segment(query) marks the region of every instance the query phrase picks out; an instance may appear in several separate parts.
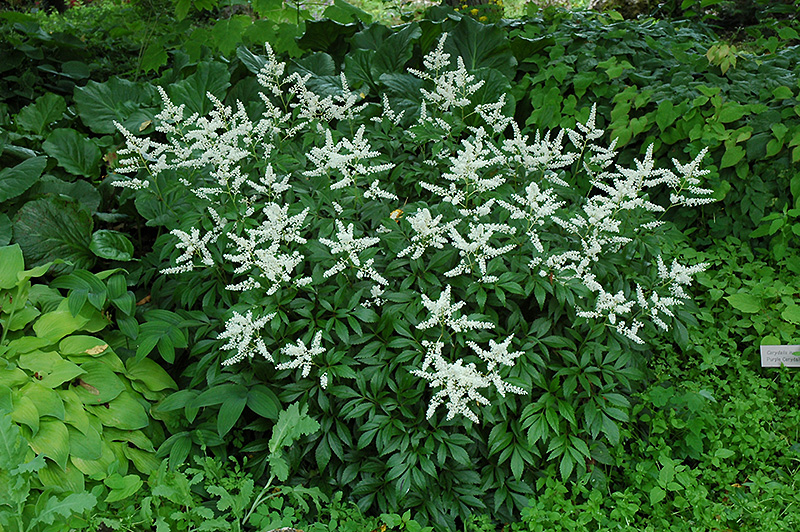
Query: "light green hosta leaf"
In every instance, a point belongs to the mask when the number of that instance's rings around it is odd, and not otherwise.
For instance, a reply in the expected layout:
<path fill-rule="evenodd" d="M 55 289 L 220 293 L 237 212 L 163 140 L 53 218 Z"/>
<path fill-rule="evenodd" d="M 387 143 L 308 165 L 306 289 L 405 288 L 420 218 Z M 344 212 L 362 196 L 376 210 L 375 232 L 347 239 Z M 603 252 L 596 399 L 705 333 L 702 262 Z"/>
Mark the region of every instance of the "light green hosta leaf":
<path fill-rule="evenodd" d="M 46 466 L 39 470 L 39 479 L 45 487 L 52 487 L 58 491 L 78 493 L 85 491 L 85 478 L 81 471 L 76 468 L 71 462 L 68 462 L 66 469 L 61 468 L 53 462 L 48 460 Z"/>
<path fill-rule="evenodd" d="M 155 450 L 153 443 L 141 430 L 122 430 L 111 427 L 105 427 L 103 430 L 103 437 L 108 441 L 114 441 L 131 443 L 140 449 L 145 451 L 154 452 Z"/>
<path fill-rule="evenodd" d="M 89 320 L 85 317 L 80 315 L 74 316 L 67 310 L 56 310 L 42 315 L 33 326 L 34 331 L 38 337 L 49 340 L 52 343 L 58 342 L 62 338 L 74 332 L 82 329 Z"/>
<path fill-rule="evenodd" d="M 20 389 L 20 393 L 28 398 L 35 404 L 40 416 L 40 417 L 49 416 L 63 421 L 65 418 L 65 407 L 59 393 L 42 385 L 38 381 L 33 380 Z"/>
<path fill-rule="evenodd" d="M 133 464 L 135 468 L 143 474 L 148 475 L 153 471 L 158 469 L 162 462 L 159 458 L 157 458 L 154 451 L 146 451 L 125 445 L 123 451 L 125 455 Z"/>
<path fill-rule="evenodd" d="M 746 313 L 754 313 L 759 312 L 762 308 L 760 300 L 751 294 L 740 292 L 724 298 L 731 304 L 731 306 L 740 311 Z"/>
<path fill-rule="evenodd" d="M 103 482 L 109 487 L 111 491 L 106 498 L 106 502 L 110 503 L 125 499 L 131 496 L 139 490 L 143 485 L 142 479 L 137 475 L 126 475 L 124 477 L 116 473 L 106 478 Z"/>
<path fill-rule="evenodd" d="M 93 233 L 89 249 L 97 256 L 104 259 L 119 261 L 130 261 L 133 257 L 134 249 L 133 245 L 125 234 L 117 231 L 109 230 L 98 230 Z"/>
<path fill-rule="evenodd" d="M 155 89 L 149 84 L 132 82 L 114 77 L 105 82 L 101 83 L 90 81 L 83 87 L 76 87 L 74 97 L 78 112 L 82 120 L 93 132 L 101 134 L 114 134 L 116 129 L 113 123 L 115 119 L 133 133 L 138 133 L 140 125 L 152 119 L 158 112 L 156 105 L 158 100 Z"/>
<path fill-rule="evenodd" d="M 70 456 L 80 458 L 86 460 L 98 460 L 101 456 L 101 436 L 93 427 L 89 426 L 85 432 L 79 430 L 73 426 L 67 425 L 69 440 Z"/>
<path fill-rule="evenodd" d="M 98 417 L 104 426 L 113 427 L 125 430 L 134 430 L 143 428 L 149 425 L 149 417 L 143 406 L 137 400 L 133 395 L 128 392 L 123 392 L 106 405 L 94 406 L 87 406 L 88 410 Z"/>
<path fill-rule="evenodd" d="M 85 460 L 76 456 L 72 456 L 70 460 L 73 467 L 81 473 L 90 477 L 101 478 L 107 475 L 114 466 L 117 459 L 115 453 L 107 443 L 101 440 L 101 454 L 99 459 L 89 460 Z"/>
<path fill-rule="evenodd" d="M 142 382 L 152 391 L 173 390 L 177 389 L 177 384 L 161 366 L 151 359 L 145 358 L 136 362 L 133 358 L 129 358 L 126 362 L 127 369 L 126 374 L 130 379 Z"/>
<path fill-rule="evenodd" d="M 20 110 L 15 120 L 16 124 L 21 128 L 37 135 L 41 135 L 49 128 L 50 124 L 61 119 L 66 109 L 66 103 L 62 96 L 51 93 L 47 93 L 37 98 L 34 103 L 27 106 Z"/>
<path fill-rule="evenodd" d="M 72 175 L 90 178 L 97 178 L 100 174 L 100 165 L 102 157 L 100 150 L 92 140 L 72 129 L 61 128 L 52 132 L 41 146 L 46 153 L 57 160 L 59 165 L 68 171 Z"/>
<path fill-rule="evenodd" d="M 89 418 L 84 408 L 84 404 L 80 399 L 74 389 L 71 386 L 69 389 L 61 390 L 60 395 L 65 408 L 65 418 L 64 420 L 66 424 L 75 428 L 84 433 L 88 433 L 91 428 Z"/>
<path fill-rule="evenodd" d="M 108 349 L 108 344 L 102 340 L 92 336 L 80 335 L 74 335 L 63 339 L 59 344 L 59 351 L 65 355 L 86 355 L 96 357 L 106 353 Z"/>
<path fill-rule="evenodd" d="M 34 351 L 20 356 L 18 365 L 22 368 L 38 374 L 37 378 L 43 386 L 50 388 L 55 388 L 66 382 L 86 372 L 75 364 L 64 359 L 58 354 L 54 352 L 50 352 Z"/>
<path fill-rule="evenodd" d="M 119 377 L 105 364 L 99 361 L 92 360 L 81 364 L 81 368 L 86 372 L 80 378 L 78 384 L 72 388 L 86 405 L 95 405 L 108 403 L 116 398 L 125 390 L 125 386 Z"/>
<path fill-rule="evenodd" d="M 10 246 L 0 247 L 0 289 L 11 289 L 18 285 L 18 274 L 24 270 L 24 261 L 22 251 L 18 243 Z"/>
<path fill-rule="evenodd" d="M 96 260 L 89 248 L 93 223 L 90 215 L 75 202 L 58 197 L 49 197 L 26 203 L 17 214 L 14 223 L 14 236 L 23 251 L 28 266 L 36 266 L 59 259 L 70 262 L 77 268 L 91 268 Z M 53 268 L 60 273 L 72 268 L 64 264 L 57 265 Z"/>
<path fill-rule="evenodd" d="M 35 436 L 39 429 L 40 414 L 34 402 L 28 396 L 20 396 L 14 400 L 14 410 L 10 413 L 14 422 L 25 425 L 31 430 L 31 434 Z"/>
<path fill-rule="evenodd" d="M 69 434 L 66 425 L 61 421 L 47 417 L 40 419 L 39 430 L 36 435 L 32 437 L 29 443 L 32 449 L 38 454 L 42 454 L 51 459 L 62 468 L 65 468 L 69 457 L 70 446 L 69 441 Z"/>
<path fill-rule="evenodd" d="M 47 158 L 43 156 L 30 158 L 10 168 L 3 168 L 0 172 L 0 203 L 16 197 L 22 194 L 37 182 L 46 166 Z"/>
<path fill-rule="evenodd" d="M 10 331 L 21 330 L 40 315 L 40 311 L 36 308 L 31 306 L 27 306 L 21 309 L 16 310 L 13 316 L 6 326 Z"/>

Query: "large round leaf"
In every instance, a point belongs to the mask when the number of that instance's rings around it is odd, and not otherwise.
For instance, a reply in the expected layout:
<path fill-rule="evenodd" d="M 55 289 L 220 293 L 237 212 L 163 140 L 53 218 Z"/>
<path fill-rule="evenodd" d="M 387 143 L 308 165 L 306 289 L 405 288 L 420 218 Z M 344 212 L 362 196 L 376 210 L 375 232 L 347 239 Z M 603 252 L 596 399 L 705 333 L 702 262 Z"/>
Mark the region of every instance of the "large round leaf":
<path fill-rule="evenodd" d="M 96 259 L 89 248 L 93 226 L 91 216 L 76 203 L 59 197 L 48 197 L 26 203 L 19 211 L 14 220 L 14 238 L 21 248 L 25 257 L 25 263 L 29 266 L 37 266 L 58 259 L 69 261 L 77 268 L 91 269 Z M 59 273 L 73 268 L 63 264 L 58 264 L 53 266 Z"/>
<path fill-rule="evenodd" d="M 57 160 L 59 165 L 75 176 L 80 176 L 90 178 L 97 178 L 100 174 L 100 165 L 102 157 L 101 151 L 92 140 L 72 129 L 62 128 L 52 132 L 42 146 L 46 153 Z"/>
<path fill-rule="evenodd" d="M 214 106 L 207 96 L 209 92 L 221 100 L 225 98 L 225 93 L 230 85 L 230 74 L 225 64 L 216 62 L 203 62 L 198 65 L 195 73 L 185 79 L 173 84 L 168 87 L 168 93 L 176 107 L 185 104 L 188 114 L 197 113 L 205 116 Z"/>
<path fill-rule="evenodd" d="M 16 118 L 16 122 L 19 127 L 27 131 L 40 135 L 47 130 L 50 124 L 61 119 L 66 109 L 66 103 L 62 96 L 52 93 L 47 93 L 37 98 L 36 102 L 21 109 Z"/>
<path fill-rule="evenodd" d="M 455 29 L 450 33 L 445 43 L 445 51 L 451 54 L 451 58 L 455 64 L 455 57 L 462 57 L 467 70 L 471 71 L 483 68 L 495 68 L 510 80 L 515 77 L 517 63 L 510 46 L 509 41 L 504 31 L 495 25 L 482 24 L 469 17 L 463 17 L 456 25 Z"/>
<path fill-rule="evenodd" d="M 130 131 L 138 133 L 140 125 L 152 119 L 157 112 L 155 105 L 155 91 L 150 84 L 130 82 L 116 77 L 102 83 L 90 81 L 83 87 L 79 87 L 75 89 L 74 97 L 79 115 L 84 123 L 96 133 L 107 134 L 112 134 L 116 132 L 114 121 L 119 122 Z"/>

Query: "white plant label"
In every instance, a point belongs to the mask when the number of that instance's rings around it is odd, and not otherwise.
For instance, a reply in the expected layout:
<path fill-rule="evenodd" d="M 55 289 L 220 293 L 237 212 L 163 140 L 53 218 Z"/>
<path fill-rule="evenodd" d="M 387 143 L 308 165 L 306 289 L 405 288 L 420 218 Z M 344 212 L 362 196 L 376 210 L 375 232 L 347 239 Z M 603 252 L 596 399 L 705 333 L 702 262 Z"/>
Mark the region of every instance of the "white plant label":
<path fill-rule="evenodd" d="M 779 367 L 782 365 L 788 367 L 800 367 L 800 345 L 762 345 L 760 348 L 761 362 L 761 367 Z"/>

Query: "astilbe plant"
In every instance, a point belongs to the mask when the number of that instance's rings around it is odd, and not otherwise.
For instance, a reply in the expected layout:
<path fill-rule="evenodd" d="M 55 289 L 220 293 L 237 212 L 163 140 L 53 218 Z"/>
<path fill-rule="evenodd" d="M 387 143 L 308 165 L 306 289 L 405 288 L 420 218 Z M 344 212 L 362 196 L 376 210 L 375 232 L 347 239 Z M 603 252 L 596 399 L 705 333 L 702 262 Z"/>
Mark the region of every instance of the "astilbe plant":
<path fill-rule="evenodd" d="M 508 115 L 505 95 L 497 101 L 475 101 L 484 82 L 445 52 L 446 34 L 412 74 L 423 81 L 419 109 L 393 110 L 390 96 L 368 106 L 349 86 L 343 73 L 340 92 L 318 96 L 309 87 L 310 74 L 289 73 L 268 47 L 260 74 L 262 116 L 253 119 L 241 101 L 229 106 L 209 94 L 215 108 L 206 116 L 190 115 L 161 91 L 165 107 L 155 120 L 163 141 L 135 136 L 117 124 L 127 141 L 119 186 L 143 190 L 166 180 L 181 183 L 196 198 L 197 214 L 171 220 L 173 257 L 162 273 L 189 277 L 213 269 L 237 301 L 216 338 L 222 364 L 234 383 L 265 381 L 284 404 L 301 399 L 324 428 L 294 456 L 298 482 L 324 471 L 322 484 L 348 486 L 362 507 L 415 507 L 441 527 L 485 504 L 508 516 L 527 499 L 538 473 L 554 464 L 564 477 L 597 478 L 610 459 L 606 444 L 620 442 L 619 421 L 627 421 L 628 396 L 644 373 L 649 341 L 659 331 L 677 327 L 692 279 L 705 265 L 684 265 L 667 255 L 677 249 L 663 214 L 668 208 L 708 203 L 711 191 L 700 187 L 702 153 L 671 170 L 657 167 L 650 149 L 629 168 L 616 165 L 615 142 L 604 146 L 594 107 L 574 129 L 545 134 L 524 132 Z M 648 190 L 669 187 L 670 205 L 652 203 Z M 257 436 L 247 449 L 262 449 Z"/>

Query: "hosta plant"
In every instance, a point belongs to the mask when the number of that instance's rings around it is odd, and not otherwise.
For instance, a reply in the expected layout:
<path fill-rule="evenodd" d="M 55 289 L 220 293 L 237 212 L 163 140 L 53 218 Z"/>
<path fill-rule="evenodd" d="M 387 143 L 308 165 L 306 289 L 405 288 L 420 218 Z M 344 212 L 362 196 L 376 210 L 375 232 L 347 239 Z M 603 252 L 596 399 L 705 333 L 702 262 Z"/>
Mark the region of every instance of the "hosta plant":
<path fill-rule="evenodd" d="M 209 92 L 213 110 L 205 115 L 190 112 L 161 89 L 165 109 L 156 117 L 158 137 L 141 137 L 118 125 L 126 140 L 118 185 L 132 189 L 138 204 L 157 197 L 165 203 L 157 222 L 170 232 L 156 242 L 164 259 L 162 274 L 179 278 L 170 301 L 217 316 L 229 300 L 219 327 L 195 347 L 187 374 L 192 386 L 161 403 L 164 410 L 183 409 L 191 423 L 217 416 L 220 437 L 237 425 L 247 437 L 242 448 L 263 471 L 269 430 L 280 405 L 300 400 L 323 428 L 290 452 L 295 481 L 347 488 L 359 505 L 387 511 L 410 506 L 443 528 L 483 506 L 509 517 L 529 499 L 535 477 L 553 465 L 562 477 L 586 480 L 603 473 L 595 464 L 610 463 L 608 447 L 620 443 L 619 423 L 628 421 L 629 394 L 645 377 L 650 341 L 660 331 L 674 331 L 676 340 L 685 340 L 687 289 L 703 264 L 685 265 L 671 258 L 682 240 L 661 217 L 668 208 L 706 203 L 711 192 L 701 186 L 703 152 L 669 169 L 657 166 L 649 149 L 630 168 L 616 165 L 615 142 L 607 145 L 592 108 L 573 129 L 543 134 L 524 130 L 509 117 L 514 102 L 491 86 L 496 70 L 468 70 L 443 33 L 418 68 L 385 80 L 395 91 L 372 100 L 349 87 L 346 71 L 337 77 L 315 75 L 313 65 L 332 62 L 324 53 L 287 66 L 267 48 L 266 57 L 247 55 L 261 87 L 258 101 L 225 103 Z M 669 205 L 652 203 L 649 190 L 668 189 Z"/>
<path fill-rule="evenodd" d="M 49 284 L 32 284 L 31 279 L 45 275 L 50 264 L 25 271 L 22 250 L 16 245 L 0 247 L 0 394 L 8 401 L 11 420 L 18 426 L 31 454 L 40 456 L 41 464 L 36 470 L 43 486 L 59 491 L 81 493 L 88 480 L 115 482 L 136 471 L 147 474 L 159 465 L 154 446 L 164 440 L 160 422 L 151 418 L 150 407 L 176 388 L 174 381 L 153 360 L 129 358 L 123 361 L 105 339 L 110 309 L 123 310 L 132 315 L 134 307 L 133 294 L 127 290 L 124 275 L 112 270 L 94 275 L 81 269 L 57 278 Z M 58 288 L 69 289 L 66 297 Z"/>

